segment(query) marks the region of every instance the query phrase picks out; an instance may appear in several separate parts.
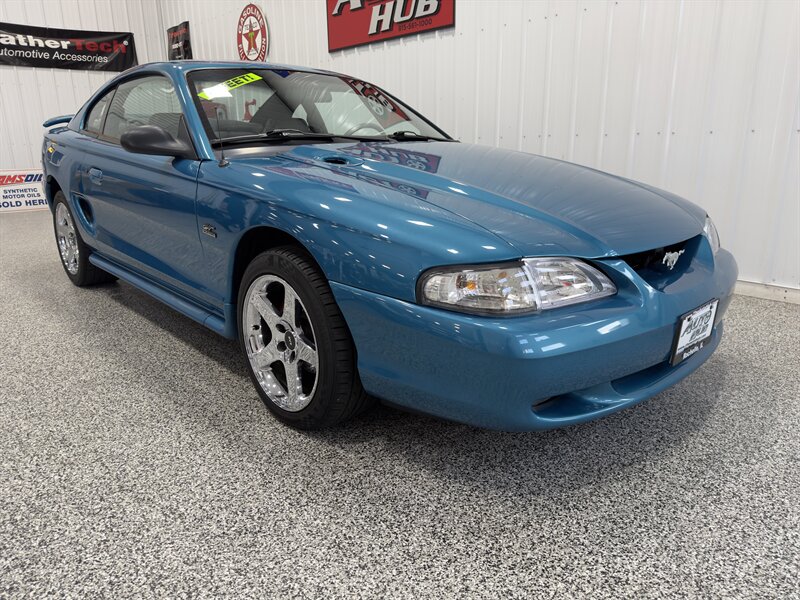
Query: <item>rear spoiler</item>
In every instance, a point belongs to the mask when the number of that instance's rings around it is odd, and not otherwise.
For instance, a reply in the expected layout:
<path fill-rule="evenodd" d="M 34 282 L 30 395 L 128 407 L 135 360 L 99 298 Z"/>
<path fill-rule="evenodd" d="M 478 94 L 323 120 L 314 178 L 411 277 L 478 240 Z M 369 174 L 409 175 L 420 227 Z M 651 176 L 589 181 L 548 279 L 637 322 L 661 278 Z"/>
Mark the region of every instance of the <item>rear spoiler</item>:
<path fill-rule="evenodd" d="M 71 114 L 69 115 L 64 115 L 50 118 L 43 122 L 43 127 L 50 127 L 57 124 L 64 123 L 68 123 L 75 116 Z"/>

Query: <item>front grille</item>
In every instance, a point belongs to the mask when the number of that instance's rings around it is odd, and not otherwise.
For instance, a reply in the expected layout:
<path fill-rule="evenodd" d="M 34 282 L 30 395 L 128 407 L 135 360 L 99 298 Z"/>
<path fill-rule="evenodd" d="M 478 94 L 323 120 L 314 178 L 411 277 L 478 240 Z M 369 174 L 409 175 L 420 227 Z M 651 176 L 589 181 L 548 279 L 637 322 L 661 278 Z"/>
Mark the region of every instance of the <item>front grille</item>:
<path fill-rule="evenodd" d="M 650 268 L 658 270 L 667 270 L 664 260 L 666 253 L 670 252 L 678 252 L 683 249 L 685 250 L 686 240 L 669 246 L 628 255 L 623 257 L 630 267 L 637 271 Z"/>
<path fill-rule="evenodd" d="M 654 287 L 658 289 L 680 277 L 687 269 L 694 258 L 699 246 L 701 235 L 696 237 L 667 246 L 627 255 L 621 257 L 637 274 Z M 668 254 L 675 259 L 670 269 L 670 261 L 666 258 Z M 674 253 L 678 253 L 677 258 Z"/>

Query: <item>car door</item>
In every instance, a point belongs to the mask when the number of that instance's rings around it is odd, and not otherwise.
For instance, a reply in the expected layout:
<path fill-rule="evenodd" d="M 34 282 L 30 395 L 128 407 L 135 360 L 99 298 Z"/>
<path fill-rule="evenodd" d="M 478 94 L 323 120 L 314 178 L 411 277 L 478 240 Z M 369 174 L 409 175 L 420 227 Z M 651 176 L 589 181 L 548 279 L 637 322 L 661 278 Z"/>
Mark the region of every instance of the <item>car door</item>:
<path fill-rule="evenodd" d="M 82 194 L 90 207 L 94 222 L 95 245 L 101 254 L 184 294 L 204 303 L 212 301 L 200 282 L 203 264 L 195 207 L 199 160 L 130 153 L 120 146 L 120 136 L 133 127 L 147 124 L 160 126 L 176 137 L 191 141 L 185 122 L 181 105 L 172 81 L 164 75 L 150 74 L 122 82 L 116 88 L 105 115 L 101 134 L 87 148 L 82 160 L 81 179 Z"/>

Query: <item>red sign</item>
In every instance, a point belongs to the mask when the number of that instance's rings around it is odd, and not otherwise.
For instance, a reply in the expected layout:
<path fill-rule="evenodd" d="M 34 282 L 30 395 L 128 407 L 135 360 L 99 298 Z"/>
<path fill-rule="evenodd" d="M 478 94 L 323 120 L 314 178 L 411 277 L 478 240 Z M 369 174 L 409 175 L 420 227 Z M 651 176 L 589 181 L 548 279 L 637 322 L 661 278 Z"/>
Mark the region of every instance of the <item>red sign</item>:
<path fill-rule="evenodd" d="M 240 60 L 257 61 L 264 61 L 267 55 L 269 44 L 269 34 L 266 21 L 260 9 L 255 4 L 248 4 L 243 10 L 239 18 L 237 30 L 237 43 Z"/>
<path fill-rule="evenodd" d="M 379 41 L 454 26 L 455 22 L 455 0 L 327 0 L 328 43 L 329 52 Z"/>

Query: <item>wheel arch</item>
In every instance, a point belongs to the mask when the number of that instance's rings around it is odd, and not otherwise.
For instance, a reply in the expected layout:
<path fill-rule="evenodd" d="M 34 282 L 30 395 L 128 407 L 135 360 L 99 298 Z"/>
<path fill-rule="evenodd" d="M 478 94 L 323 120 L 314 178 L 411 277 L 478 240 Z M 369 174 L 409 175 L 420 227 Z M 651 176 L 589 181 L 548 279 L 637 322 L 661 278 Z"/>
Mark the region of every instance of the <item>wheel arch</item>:
<path fill-rule="evenodd" d="M 56 178 L 52 175 L 47 175 L 45 180 L 44 191 L 46 200 L 51 211 L 54 210 L 54 197 L 58 192 L 63 190 Z"/>
<path fill-rule="evenodd" d="M 240 238 L 235 248 L 230 281 L 231 301 L 235 306 L 238 301 L 241 281 L 245 271 L 250 262 L 259 254 L 271 249 L 284 246 L 292 246 L 300 251 L 324 274 L 324 270 L 316 259 L 306 246 L 295 237 L 281 229 L 263 225 L 259 225 L 247 230 Z"/>

